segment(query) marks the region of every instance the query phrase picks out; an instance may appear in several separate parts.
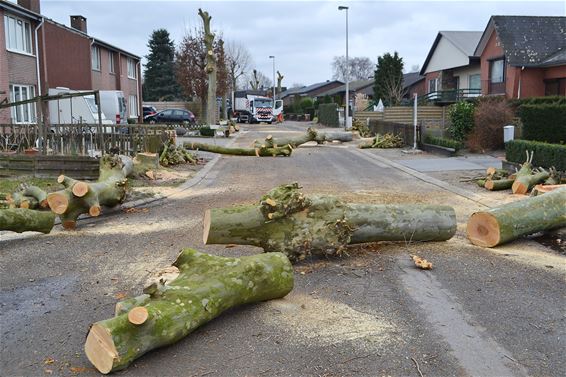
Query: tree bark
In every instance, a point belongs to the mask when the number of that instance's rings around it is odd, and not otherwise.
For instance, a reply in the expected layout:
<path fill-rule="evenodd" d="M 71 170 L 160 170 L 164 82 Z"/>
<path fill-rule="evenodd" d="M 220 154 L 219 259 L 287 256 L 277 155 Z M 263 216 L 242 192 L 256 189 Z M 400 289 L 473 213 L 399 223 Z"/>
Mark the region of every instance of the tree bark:
<path fill-rule="evenodd" d="M 13 208 L 9 209 L 0 209 L 0 230 L 5 230 L 20 233 L 27 231 L 35 231 L 45 233 L 49 233 L 52 229 L 54 225 L 55 216 L 53 213 L 45 211 L 39 211 L 22 208 Z"/>
<path fill-rule="evenodd" d="M 533 187 L 537 184 L 543 182 L 549 178 L 550 174 L 546 171 L 542 171 L 537 173 L 528 175 L 524 174 L 520 175 L 518 172 L 516 178 L 512 185 L 512 190 L 514 194 L 525 194 Z"/>
<path fill-rule="evenodd" d="M 228 155 L 245 156 L 270 157 L 282 156 L 286 157 L 290 156 L 292 152 L 292 148 L 287 145 L 279 147 L 267 147 L 245 148 L 234 148 L 202 143 L 185 143 L 184 147 L 188 149 L 206 151 L 214 153 L 224 154 Z"/>
<path fill-rule="evenodd" d="M 566 226 L 566 188 L 561 188 L 540 196 L 528 198 L 494 208 L 488 211 L 474 213 L 470 218 L 467 225 L 467 236 L 473 244 L 485 247 L 493 247 L 532 233 Z"/>
<path fill-rule="evenodd" d="M 116 310 L 116 316 L 93 324 L 88 333 L 85 345 L 85 352 L 89 360 L 101 373 L 105 374 L 125 368 L 135 360 L 153 349 L 175 343 L 199 327 L 215 318 L 225 311 L 235 306 L 284 297 L 292 290 L 294 282 L 292 265 L 282 253 L 271 253 L 235 258 L 228 258 L 204 254 L 192 249 L 184 249 L 173 265 L 179 269 L 178 276 L 172 280 L 151 285 L 144 290 L 145 294 L 137 298 L 126 300 L 130 303 Z"/>
<path fill-rule="evenodd" d="M 10 194 L 6 197 L 6 201 L 11 208 L 20 208 L 31 209 L 46 208 L 48 207 L 47 200 L 47 193 L 39 187 L 35 186 L 29 186 L 25 184 L 21 184 L 18 190 L 14 193 Z"/>
<path fill-rule="evenodd" d="M 514 180 L 512 179 L 501 179 L 495 180 L 487 179 L 485 182 L 484 187 L 489 190 L 492 191 L 504 190 L 509 189 L 512 187 Z"/>
<path fill-rule="evenodd" d="M 350 204 L 333 197 L 322 197 L 318 196 L 306 197 L 300 192 L 298 183 L 276 187 L 263 197 L 259 205 L 248 205 L 207 210 L 205 214 L 203 240 L 205 244 L 237 244 L 259 246 L 266 252 L 279 251 L 284 253 L 293 261 L 301 260 L 311 254 L 328 255 L 340 255 L 345 249 L 347 245 L 379 241 L 441 241 L 450 239 L 456 232 L 456 220 L 454 208 L 448 206 L 407 204 L 399 205 L 380 205 Z"/>
<path fill-rule="evenodd" d="M 82 214 L 88 213 L 91 216 L 95 217 L 100 215 L 102 206 L 111 207 L 118 205 L 125 199 L 126 193 L 127 176 L 131 174 L 133 169 L 133 165 L 128 157 L 124 156 L 106 155 L 101 159 L 99 181 L 91 183 L 75 180 L 69 177 L 62 175 L 58 177 L 58 182 L 64 185 L 66 189 L 51 193 L 46 197 L 51 210 L 61 218 L 62 224 L 65 229 L 75 229 L 78 217 Z"/>
<path fill-rule="evenodd" d="M 216 125 L 216 108 L 217 104 L 216 100 L 217 78 L 217 73 L 216 58 L 214 52 L 214 45 L 213 45 L 215 36 L 211 31 L 210 25 L 211 17 L 208 12 L 199 8 L 198 14 L 203 19 L 204 35 L 204 41 L 207 52 L 206 57 L 206 65 L 205 70 L 208 76 L 208 83 L 206 120 L 208 125 Z"/>
<path fill-rule="evenodd" d="M 350 132 L 324 132 L 311 127 L 310 126 L 303 135 L 285 138 L 280 138 L 274 139 L 270 134 L 262 143 L 256 140 L 253 144 L 257 147 L 270 147 L 290 145 L 293 149 L 303 144 L 311 141 L 315 141 L 319 144 L 323 144 L 324 142 L 339 141 L 346 142 L 354 140 Z"/>

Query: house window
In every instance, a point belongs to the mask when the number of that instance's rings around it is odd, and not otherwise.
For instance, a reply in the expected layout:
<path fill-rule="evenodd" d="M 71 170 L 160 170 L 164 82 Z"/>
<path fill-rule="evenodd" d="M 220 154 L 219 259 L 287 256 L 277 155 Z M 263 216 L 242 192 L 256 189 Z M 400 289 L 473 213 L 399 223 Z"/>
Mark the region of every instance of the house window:
<path fill-rule="evenodd" d="M 137 96 L 135 95 L 130 95 L 129 98 L 129 117 L 138 117 L 138 107 Z"/>
<path fill-rule="evenodd" d="M 36 107 L 34 102 L 11 107 L 11 116 L 14 123 L 36 123 Z M 10 102 L 16 102 L 31 99 L 35 97 L 35 87 L 28 85 L 10 85 L 9 90 Z"/>
<path fill-rule="evenodd" d="M 113 52 L 109 52 L 109 72 L 111 73 L 115 73 L 114 62 L 114 54 Z"/>
<path fill-rule="evenodd" d="M 480 90 L 481 88 L 481 83 L 480 74 L 469 75 L 469 89 L 474 90 Z"/>
<path fill-rule="evenodd" d="M 429 80 L 429 93 L 436 92 L 438 89 L 438 78 L 433 79 Z"/>
<path fill-rule="evenodd" d="M 32 54 L 32 32 L 30 23 L 16 17 L 5 15 L 4 19 L 6 42 L 6 48 L 11 51 Z"/>
<path fill-rule="evenodd" d="M 127 74 L 128 78 L 135 79 L 137 78 L 136 69 L 136 64 L 134 60 L 135 59 L 128 58 L 127 61 Z"/>
<path fill-rule="evenodd" d="M 566 91 L 566 78 L 560 78 L 562 79 L 557 79 L 545 80 L 545 96 L 561 96 L 565 95 Z"/>
<path fill-rule="evenodd" d="M 101 67 L 100 51 L 99 47 L 93 45 L 91 48 L 91 58 L 92 70 L 95 70 L 100 71 Z"/>
<path fill-rule="evenodd" d="M 490 82 L 493 83 L 500 83 L 504 82 L 504 59 L 496 59 L 498 60 L 494 60 L 490 61 Z"/>

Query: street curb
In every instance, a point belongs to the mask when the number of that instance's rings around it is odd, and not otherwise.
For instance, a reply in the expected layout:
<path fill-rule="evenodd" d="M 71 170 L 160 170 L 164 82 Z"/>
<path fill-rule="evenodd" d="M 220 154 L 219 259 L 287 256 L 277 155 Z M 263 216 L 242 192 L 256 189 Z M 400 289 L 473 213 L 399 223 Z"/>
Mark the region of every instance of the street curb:
<path fill-rule="evenodd" d="M 495 203 L 488 199 L 487 200 L 479 195 L 472 192 L 452 185 L 448 183 L 415 170 L 381 156 L 358 149 L 348 148 L 350 152 L 359 156 L 370 162 L 376 163 L 378 161 L 383 164 L 385 164 L 402 171 L 422 181 L 436 186 L 465 198 L 488 208 L 495 206 Z"/>

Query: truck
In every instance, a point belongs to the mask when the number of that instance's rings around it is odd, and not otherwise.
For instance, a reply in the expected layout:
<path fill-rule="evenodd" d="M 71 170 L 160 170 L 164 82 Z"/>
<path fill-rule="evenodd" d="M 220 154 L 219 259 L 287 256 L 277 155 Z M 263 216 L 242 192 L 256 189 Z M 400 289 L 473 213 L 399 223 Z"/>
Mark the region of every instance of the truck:
<path fill-rule="evenodd" d="M 234 103 L 233 114 L 239 123 L 245 122 L 249 123 L 264 122 L 270 124 L 274 121 L 273 114 L 273 99 L 257 94 L 257 91 L 241 91 L 233 93 L 235 98 Z"/>
<path fill-rule="evenodd" d="M 98 118 L 98 107 L 95 98 L 93 94 L 83 96 L 79 96 L 70 98 L 51 100 L 48 103 L 50 124 L 83 124 L 94 125 L 99 123 Z M 73 90 L 63 87 L 57 87 L 48 89 L 48 96 L 70 93 L 79 93 L 85 91 Z M 113 122 L 105 117 L 104 112 L 101 115 L 101 124 L 112 124 Z"/>
<path fill-rule="evenodd" d="M 124 95 L 122 91 L 116 90 L 102 90 L 99 92 L 100 98 L 101 111 L 105 114 L 106 118 L 110 120 L 115 124 L 127 124 L 127 109 Z"/>

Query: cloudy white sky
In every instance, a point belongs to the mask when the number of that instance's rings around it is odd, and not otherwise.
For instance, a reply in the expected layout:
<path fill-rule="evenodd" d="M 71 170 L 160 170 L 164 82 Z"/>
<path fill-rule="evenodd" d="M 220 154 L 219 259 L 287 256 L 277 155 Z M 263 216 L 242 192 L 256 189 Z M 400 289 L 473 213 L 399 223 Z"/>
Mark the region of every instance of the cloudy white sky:
<path fill-rule="evenodd" d="M 337 9 L 338 5 L 349 5 L 349 28 L 350 56 L 367 56 L 375 63 L 377 56 L 397 50 L 405 62 L 406 71 L 415 65 L 422 65 L 438 30 L 470 30 L 483 31 L 491 15 L 566 15 L 566 0 L 552 1 L 367 1 L 249 1 L 130 1 L 42 0 L 42 14 L 69 26 L 69 15 L 82 15 L 87 18 L 89 34 L 140 56 L 147 55 L 147 40 L 153 29 L 166 28 L 177 43 L 188 30 L 201 25 L 197 12 L 199 6 L 211 13 L 213 28 L 223 34 L 224 39 L 238 41 L 246 45 L 253 57 L 256 67 L 270 78 L 272 74 L 270 55 L 276 55 L 276 68 L 285 76 L 284 87 L 295 83 L 309 84 L 330 79 L 332 75 L 331 62 L 334 56 L 345 54 L 345 13 Z"/>

